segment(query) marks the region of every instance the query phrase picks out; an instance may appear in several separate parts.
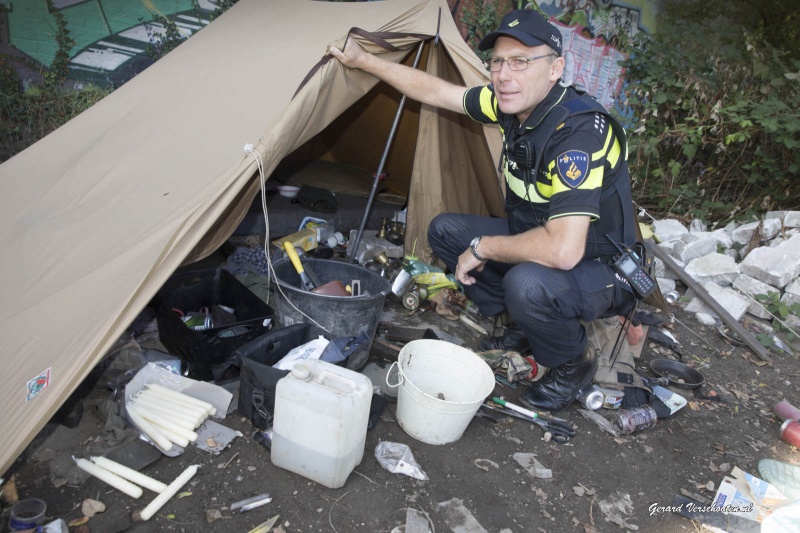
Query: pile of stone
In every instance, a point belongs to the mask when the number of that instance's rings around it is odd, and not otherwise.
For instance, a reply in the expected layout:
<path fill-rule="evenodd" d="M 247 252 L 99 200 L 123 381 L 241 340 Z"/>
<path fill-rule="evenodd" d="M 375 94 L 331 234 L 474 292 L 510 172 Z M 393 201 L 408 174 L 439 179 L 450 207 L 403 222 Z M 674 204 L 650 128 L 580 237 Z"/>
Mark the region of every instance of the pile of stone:
<path fill-rule="evenodd" d="M 688 228 L 678 220 L 670 219 L 660 220 L 653 222 L 653 230 L 660 247 L 666 250 L 680 268 L 707 291 L 713 298 L 737 320 L 745 319 L 763 332 L 772 334 L 775 329 L 800 333 L 800 318 L 791 313 L 783 320 L 769 312 L 766 305 L 754 297 L 760 294 L 778 293 L 781 302 L 788 307 L 800 301 L 800 211 L 767 212 L 763 220 L 744 224 L 733 223 L 721 229 L 710 231 L 699 221 L 695 220 Z M 706 325 L 718 324 L 719 320 L 711 309 L 700 298 L 688 291 L 680 301 L 689 301 L 684 310 L 695 314 L 698 321 Z M 657 258 L 655 267 L 657 280 L 662 293 L 666 294 L 676 290 L 676 281 L 681 278 Z M 781 320 L 783 328 L 776 327 L 776 320 Z"/>

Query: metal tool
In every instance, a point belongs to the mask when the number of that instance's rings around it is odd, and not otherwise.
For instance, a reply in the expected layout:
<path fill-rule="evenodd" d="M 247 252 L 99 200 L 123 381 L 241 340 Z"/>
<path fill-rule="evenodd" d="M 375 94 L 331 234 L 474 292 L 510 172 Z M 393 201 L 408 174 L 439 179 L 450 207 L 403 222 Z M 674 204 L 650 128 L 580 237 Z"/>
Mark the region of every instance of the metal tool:
<path fill-rule="evenodd" d="M 298 255 L 292 243 L 287 240 L 284 244 L 284 248 L 293 265 L 300 276 L 301 282 L 301 288 L 302 288 L 308 291 L 312 291 L 316 288 L 310 277 L 306 273 Z"/>
<path fill-rule="evenodd" d="M 234 510 L 239 509 L 243 513 L 253 509 L 270 503 L 272 499 L 268 493 L 265 493 L 257 496 L 236 502 L 230 505 L 230 510 Z"/>
<path fill-rule="evenodd" d="M 576 430 L 572 425 L 565 421 L 554 419 L 544 418 L 539 414 L 508 402 L 498 397 L 493 397 L 492 401 L 498 404 L 522 415 L 529 421 L 535 424 L 552 435 L 552 440 L 557 443 L 564 444 L 568 442 L 570 438 L 576 435 Z"/>

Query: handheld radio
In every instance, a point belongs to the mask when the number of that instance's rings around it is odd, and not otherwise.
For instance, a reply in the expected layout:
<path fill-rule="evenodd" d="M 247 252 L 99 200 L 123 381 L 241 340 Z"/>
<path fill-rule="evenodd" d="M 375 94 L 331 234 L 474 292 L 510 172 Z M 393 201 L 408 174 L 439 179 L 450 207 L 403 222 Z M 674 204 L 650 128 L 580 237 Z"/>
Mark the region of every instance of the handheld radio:
<path fill-rule="evenodd" d="M 607 240 L 616 248 L 620 255 L 610 266 L 629 283 L 638 299 L 645 299 L 656 290 L 656 283 L 645 269 L 645 265 L 650 266 L 647 262 L 643 243 L 639 248 L 640 255 L 628 248 L 623 248 L 607 235 L 605 235 Z"/>

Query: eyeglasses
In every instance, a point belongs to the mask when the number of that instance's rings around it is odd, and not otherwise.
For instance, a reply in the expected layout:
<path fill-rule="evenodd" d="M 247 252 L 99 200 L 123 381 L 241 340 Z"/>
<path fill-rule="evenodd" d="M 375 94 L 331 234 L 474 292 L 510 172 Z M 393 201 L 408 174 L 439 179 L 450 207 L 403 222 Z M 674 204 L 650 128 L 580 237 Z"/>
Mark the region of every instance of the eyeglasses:
<path fill-rule="evenodd" d="M 548 57 L 557 56 L 557 54 L 551 52 L 543 55 L 527 58 L 520 56 L 510 57 L 506 59 L 497 57 L 493 57 L 489 59 L 488 65 L 491 72 L 497 72 L 501 70 L 503 63 L 507 63 L 509 67 L 512 71 L 521 71 L 527 69 L 529 62 Z"/>

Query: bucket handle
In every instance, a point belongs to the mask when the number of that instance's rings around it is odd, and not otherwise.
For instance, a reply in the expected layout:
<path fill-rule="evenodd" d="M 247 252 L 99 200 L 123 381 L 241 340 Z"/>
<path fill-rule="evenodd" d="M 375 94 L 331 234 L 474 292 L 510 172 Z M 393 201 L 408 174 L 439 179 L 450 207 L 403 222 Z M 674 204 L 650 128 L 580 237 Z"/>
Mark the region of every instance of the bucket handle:
<path fill-rule="evenodd" d="M 387 371 L 385 381 L 388 387 L 399 387 L 403 383 L 404 379 L 403 373 L 399 371 L 398 361 L 394 361 Z M 389 379 L 389 375 L 390 375 L 393 367 L 398 366 L 398 370 L 397 375 L 399 379 L 397 383 L 395 384 L 390 383 Z"/>

